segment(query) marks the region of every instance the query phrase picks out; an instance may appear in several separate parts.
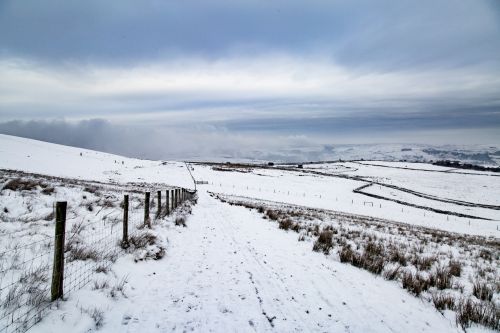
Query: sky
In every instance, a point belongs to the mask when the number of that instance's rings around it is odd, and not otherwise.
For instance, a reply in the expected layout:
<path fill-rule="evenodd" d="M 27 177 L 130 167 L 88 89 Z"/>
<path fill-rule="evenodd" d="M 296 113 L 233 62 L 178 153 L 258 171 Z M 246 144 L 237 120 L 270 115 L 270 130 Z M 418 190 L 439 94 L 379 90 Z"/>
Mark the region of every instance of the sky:
<path fill-rule="evenodd" d="M 404 143 L 447 144 L 500 144 L 500 2 L 496 0 L 377 0 L 303 0 L 183 0 L 104 1 L 40 0 L 13 1 L 0 0 L 0 132 L 64 144 L 146 158 L 182 158 L 223 156 L 250 157 L 256 152 L 341 144 Z"/>

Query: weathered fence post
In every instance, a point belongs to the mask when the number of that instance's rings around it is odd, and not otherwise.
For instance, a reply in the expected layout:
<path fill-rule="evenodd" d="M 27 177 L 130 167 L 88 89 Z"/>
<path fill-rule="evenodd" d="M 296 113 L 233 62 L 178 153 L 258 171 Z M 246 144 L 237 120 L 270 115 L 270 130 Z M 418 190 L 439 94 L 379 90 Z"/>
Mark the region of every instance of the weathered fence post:
<path fill-rule="evenodd" d="M 173 189 L 172 192 L 172 209 L 175 210 L 176 206 L 176 189 Z"/>
<path fill-rule="evenodd" d="M 170 190 L 170 211 L 172 212 L 175 208 L 175 195 L 174 191 L 176 190 Z"/>
<path fill-rule="evenodd" d="M 123 212 L 123 229 L 122 248 L 127 248 L 129 244 L 128 243 L 128 213 L 129 201 L 129 197 L 128 195 L 124 195 L 123 206 L 124 211 Z"/>
<path fill-rule="evenodd" d="M 150 192 L 145 192 L 145 199 L 144 218 L 144 226 L 151 228 L 151 223 L 149 215 L 150 213 Z"/>
<path fill-rule="evenodd" d="M 54 253 L 53 272 L 52 276 L 51 293 L 51 301 L 62 298 L 63 294 L 64 266 L 64 252 L 65 236 L 66 216 L 67 202 L 56 202 L 56 217 L 55 230 Z"/>
<path fill-rule="evenodd" d="M 169 192 L 171 191 L 167 190 L 166 191 L 166 215 L 169 215 L 170 214 L 169 199 Z"/>
<path fill-rule="evenodd" d="M 161 191 L 157 191 L 157 201 L 158 205 L 157 214 L 157 218 L 160 218 L 161 212 Z"/>

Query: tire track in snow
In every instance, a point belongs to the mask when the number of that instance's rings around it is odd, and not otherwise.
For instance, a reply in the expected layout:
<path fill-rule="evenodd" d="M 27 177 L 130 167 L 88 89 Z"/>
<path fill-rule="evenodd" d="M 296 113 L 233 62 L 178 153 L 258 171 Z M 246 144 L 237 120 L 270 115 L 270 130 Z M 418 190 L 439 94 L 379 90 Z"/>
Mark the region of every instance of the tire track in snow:
<path fill-rule="evenodd" d="M 384 280 L 374 278 L 371 274 L 330 260 L 321 255 L 311 251 L 311 243 L 297 242 L 296 235 L 279 230 L 275 224 L 264 220 L 256 213 L 241 207 L 224 204 L 204 193 L 200 193 L 199 204 L 193 208 L 193 215 L 188 219 L 187 228 L 174 228 L 166 229 L 170 242 L 166 257 L 162 260 L 141 265 L 139 270 L 140 278 L 130 282 L 136 289 L 130 297 L 131 303 L 139 305 L 128 309 L 126 315 L 134 319 L 127 322 L 122 331 L 133 332 L 157 332 L 176 331 L 216 332 L 223 331 L 256 332 L 378 332 L 402 331 L 441 332 L 456 331 L 433 309 L 408 295 L 398 287 Z M 430 321 L 434 325 L 426 326 L 422 321 Z"/>
<path fill-rule="evenodd" d="M 299 328 L 302 322 L 307 321 L 307 317 L 303 316 L 304 311 L 297 308 L 297 306 L 290 307 L 291 301 L 297 303 L 296 294 L 289 291 L 286 282 L 276 270 L 273 265 L 269 265 L 265 259 L 266 255 L 259 255 L 256 248 L 251 245 L 251 239 L 244 241 L 239 240 L 243 234 L 236 219 L 231 219 L 230 216 L 224 216 L 225 218 L 220 220 L 223 232 L 231 235 L 232 243 L 238 246 L 238 252 L 243 256 L 244 260 L 250 267 L 256 265 L 258 269 L 253 269 L 251 281 L 253 285 L 262 286 L 272 286 L 271 290 L 276 291 L 271 295 L 264 294 L 256 286 L 257 296 L 260 305 L 264 308 L 264 303 L 271 307 L 275 315 L 267 315 L 271 310 L 263 310 L 263 313 L 268 321 L 272 322 L 274 328 L 274 320 L 278 317 L 285 321 L 293 320 L 296 324 L 295 330 L 300 331 L 307 330 L 307 328 Z M 239 210 L 241 207 L 230 207 L 229 210 Z M 282 308 L 288 308 L 287 313 L 283 312 Z M 243 213 L 250 213 L 244 210 Z M 279 302 L 279 306 L 274 305 Z"/>

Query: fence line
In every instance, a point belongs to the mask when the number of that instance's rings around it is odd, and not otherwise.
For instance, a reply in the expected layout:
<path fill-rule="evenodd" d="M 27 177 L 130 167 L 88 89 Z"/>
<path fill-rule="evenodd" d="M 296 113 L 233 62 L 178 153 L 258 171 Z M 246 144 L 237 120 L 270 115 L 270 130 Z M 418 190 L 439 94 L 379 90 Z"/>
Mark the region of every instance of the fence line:
<path fill-rule="evenodd" d="M 181 188 L 176 188 L 163 191 L 165 200 L 162 200 L 162 192 L 158 191 L 156 196 L 146 201 L 146 194 L 141 198 L 136 196 L 130 200 L 128 194 L 124 195 L 122 209 L 108 214 L 93 222 L 85 218 L 66 229 L 66 202 L 56 203 L 55 230 L 54 235 L 37 234 L 31 235 L 35 240 L 27 244 L 16 244 L 0 253 L 0 333 L 25 332 L 41 320 L 53 302 L 88 284 L 94 275 L 108 270 L 122 250 L 128 246 L 128 237 L 144 227 L 151 228 L 151 223 L 170 214 L 184 201 L 192 198 L 196 192 Z M 13 233 L 0 234 L 14 240 Z"/>

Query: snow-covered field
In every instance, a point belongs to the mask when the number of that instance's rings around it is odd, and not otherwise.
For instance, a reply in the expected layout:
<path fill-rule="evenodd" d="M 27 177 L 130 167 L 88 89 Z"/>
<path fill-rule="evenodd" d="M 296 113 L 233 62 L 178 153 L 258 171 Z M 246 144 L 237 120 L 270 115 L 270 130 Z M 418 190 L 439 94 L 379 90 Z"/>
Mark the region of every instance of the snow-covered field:
<path fill-rule="evenodd" d="M 3 186 L 13 179 L 37 181 L 35 188 L 23 192 L 4 189 L 0 192 L 0 253 L 18 249 L 22 244 L 49 239 L 53 233 L 52 203 L 66 199 L 70 208 L 69 228 L 107 219 L 121 228 L 121 195 L 132 192 L 132 221 L 141 220 L 141 192 L 145 189 L 167 189 L 174 186 L 190 188 L 195 187 L 187 166 L 196 180 L 208 181 L 207 185 L 198 185 L 198 205 L 179 211 L 186 218 L 187 227 L 175 226 L 178 213 L 156 220 L 150 233 L 158 240 L 152 248 L 126 250 L 109 243 L 114 258 L 90 257 L 80 260 L 94 269 L 106 262 L 106 268 L 92 274 L 85 285 L 68 293 L 63 300 L 50 305 L 41 321 L 30 330 L 34 332 L 85 332 L 95 330 L 106 332 L 224 331 L 317 332 L 442 332 L 463 330 L 456 322 L 456 315 L 487 309 L 493 323 L 500 318 L 500 257 L 500 176 L 476 171 L 472 174 L 421 163 L 381 162 L 311 164 L 301 169 L 289 166 L 223 165 L 140 160 L 9 136 L 0 135 L 0 166 Z M 353 256 L 367 254 L 368 239 L 379 244 L 405 244 L 404 258 L 382 264 L 380 273 L 352 260 Z M 293 223 L 302 223 L 311 229 L 281 230 L 267 212 L 282 209 L 297 204 L 290 218 Z M 413 285 L 426 281 L 440 270 L 449 270 L 452 264 L 461 267 L 459 276 L 451 274 L 444 285 L 430 283 L 416 296 L 408 281 L 411 276 Z M 331 232 L 335 245 L 325 253 L 311 251 L 322 231 Z M 50 263 L 50 247 L 23 250 L 23 255 L 44 255 L 44 263 Z M 399 202 L 367 196 L 353 191 L 372 182 L 380 183 L 364 190 Z M 436 309 L 434 301 L 451 294 L 457 302 Z M 466 331 L 489 331 L 484 325 L 473 324 Z M 349 260 L 340 260 L 349 246 L 353 251 Z M 397 186 L 426 196 L 420 196 L 383 185 Z M 20 277 L 10 270 L 7 279 L 15 282 Z M 160 260 L 153 259 L 160 247 L 165 252 Z M 248 208 L 249 203 L 262 206 L 261 212 Z M 88 242 L 83 231 L 80 236 L 82 244 Z M 389 270 L 396 270 L 396 276 L 388 278 Z M 12 261 L 7 254 L 1 260 Z"/>

